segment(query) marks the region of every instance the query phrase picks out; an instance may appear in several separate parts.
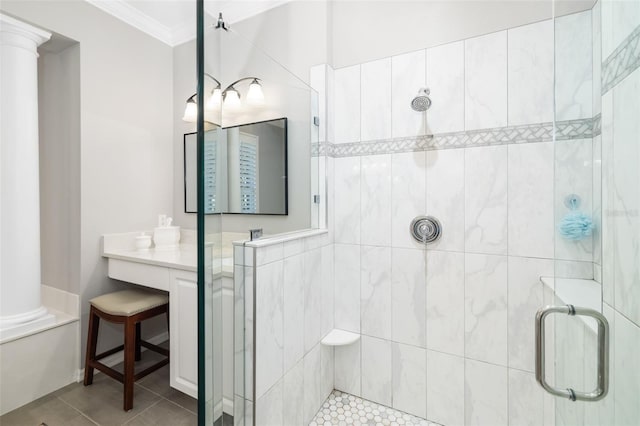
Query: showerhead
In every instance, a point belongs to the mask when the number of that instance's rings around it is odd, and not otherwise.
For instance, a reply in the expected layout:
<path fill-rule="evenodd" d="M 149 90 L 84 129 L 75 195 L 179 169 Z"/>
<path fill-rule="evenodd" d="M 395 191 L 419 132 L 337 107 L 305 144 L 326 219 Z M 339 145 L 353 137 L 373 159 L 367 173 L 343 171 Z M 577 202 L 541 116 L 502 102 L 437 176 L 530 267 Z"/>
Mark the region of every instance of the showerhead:
<path fill-rule="evenodd" d="M 411 107 L 414 111 L 421 112 L 427 111 L 430 107 L 432 102 L 428 95 L 430 94 L 430 90 L 427 88 L 421 88 L 418 93 L 411 102 Z"/>

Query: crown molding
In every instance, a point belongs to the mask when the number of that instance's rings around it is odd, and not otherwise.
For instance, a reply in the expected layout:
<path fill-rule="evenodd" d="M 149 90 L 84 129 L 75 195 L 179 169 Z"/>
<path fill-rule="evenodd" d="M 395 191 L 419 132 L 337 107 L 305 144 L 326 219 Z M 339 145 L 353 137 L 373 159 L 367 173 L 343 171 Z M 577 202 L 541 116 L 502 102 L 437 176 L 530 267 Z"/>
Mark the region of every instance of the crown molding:
<path fill-rule="evenodd" d="M 126 0 L 85 0 L 89 3 L 107 13 L 172 47 L 187 42 L 196 38 L 195 22 L 184 22 L 172 28 L 168 27 L 129 4 Z M 226 22 L 230 25 L 284 4 L 293 0 L 260 0 L 262 1 L 239 2 L 228 1 L 220 3 L 206 3 L 205 9 L 213 18 L 218 16 L 219 10 L 213 10 L 215 4 L 222 9 Z M 250 3 L 252 7 L 246 7 Z"/>
<path fill-rule="evenodd" d="M 171 29 L 132 6 L 123 0 L 85 0 L 89 3 L 107 13 L 115 17 L 170 46 L 174 46 L 173 39 L 173 35 Z"/>
<path fill-rule="evenodd" d="M 195 39 L 196 37 L 196 30 L 195 26 L 193 22 L 185 22 L 174 28 L 171 35 L 171 46 L 176 46 Z"/>

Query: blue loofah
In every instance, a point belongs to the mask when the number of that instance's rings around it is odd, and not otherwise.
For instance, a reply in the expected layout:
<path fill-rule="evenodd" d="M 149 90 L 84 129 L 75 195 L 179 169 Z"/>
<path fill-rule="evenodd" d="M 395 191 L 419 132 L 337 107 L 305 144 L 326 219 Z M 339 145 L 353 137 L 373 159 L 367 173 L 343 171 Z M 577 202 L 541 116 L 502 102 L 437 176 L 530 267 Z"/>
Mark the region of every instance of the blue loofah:
<path fill-rule="evenodd" d="M 586 237 L 591 236 L 594 225 L 592 219 L 584 213 L 577 211 L 570 211 L 561 221 L 559 225 L 559 231 L 562 237 L 569 240 L 578 241 Z"/>

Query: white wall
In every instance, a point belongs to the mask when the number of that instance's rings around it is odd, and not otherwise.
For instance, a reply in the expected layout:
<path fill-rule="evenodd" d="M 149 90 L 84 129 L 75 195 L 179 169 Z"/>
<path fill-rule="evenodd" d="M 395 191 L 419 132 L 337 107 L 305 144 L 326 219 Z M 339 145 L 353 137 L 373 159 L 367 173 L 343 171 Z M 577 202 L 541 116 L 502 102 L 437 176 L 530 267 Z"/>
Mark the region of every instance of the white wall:
<path fill-rule="evenodd" d="M 232 29 L 241 34 L 274 59 L 305 82 L 309 83 L 309 68 L 313 65 L 329 62 L 332 36 L 330 25 L 331 14 L 330 13 L 332 5 L 327 2 L 307 0 L 291 2 L 265 12 L 232 25 Z"/>
<path fill-rule="evenodd" d="M 286 70 L 276 67 L 274 62 L 266 59 L 265 52 L 303 82 L 309 82 L 309 70 L 311 66 L 327 62 L 331 37 L 328 18 L 331 5 L 324 2 L 303 1 L 289 3 L 231 25 L 233 31 L 242 36 L 230 35 L 221 40 L 219 33 L 213 31 L 208 34 L 206 40 L 205 70 L 226 83 L 254 71 L 269 84 L 269 78 L 264 71 L 277 78 L 276 89 L 286 91 L 285 84 L 290 84 L 295 78 L 285 78 Z M 229 215 L 223 217 L 224 231 L 245 232 L 252 228 L 262 227 L 266 233 L 273 234 L 311 227 L 310 213 L 311 185 L 309 178 L 309 157 L 303 140 L 309 137 L 304 125 L 298 125 L 291 119 L 307 111 L 308 100 L 303 107 L 292 102 L 289 111 L 265 118 L 289 117 L 289 216 Z M 185 100 L 195 92 L 195 41 L 174 47 L 174 191 L 174 216 L 177 223 L 184 227 L 196 228 L 196 214 L 184 214 L 184 196 L 182 134 L 195 131 L 195 124 L 184 123 L 181 119 Z M 296 97 L 297 102 L 305 102 L 301 93 L 294 89 L 291 100 Z M 286 98 L 282 97 L 280 108 L 285 105 Z M 256 116 L 251 116 L 247 121 L 256 121 Z"/>
<path fill-rule="evenodd" d="M 261 78 L 266 101 L 263 108 L 244 109 L 234 115 L 225 110 L 223 115 L 215 118 L 225 127 L 285 117 L 288 119 L 288 200 L 289 212 L 287 216 L 268 215 L 223 215 L 224 232 L 246 232 L 253 228 L 263 228 L 266 235 L 308 228 L 311 226 L 311 203 L 312 185 L 310 167 L 310 143 L 312 139 L 311 108 L 313 93 L 301 79 L 284 69 L 261 50 L 234 32 L 222 33 L 213 29 L 206 36 L 207 46 L 205 61 L 205 71 L 221 81 L 224 87 L 241 77 L 254 76 Z M 191 76 L 195 61 L 195 52 L 193 41 L 174 48 L 174 176 L 174 210 L 178 225 L 195 228 L 196 214 L 184 214 L 184 196 L 182 134 L 195 131 L 195 124 L 182 122 L 185 100 L 195 92 L 195 78 Z M 237 86 L 240 92 L 246 91 L 248 85 L 246 81 Z M 310 63 L 304 62 L 308 75 Z"/>
<path fill-rule="evenodd" d="M 80 231 L 80 132 L 80 47 L 78 43 L 67 41 L 54 34 L 53 40 L 43 46 L 38 62 L 38 75 L 40 155 L 40 218 L 42 283 L 75 294 L 79 294 L 80 287 Z"/>
<path fill-rule="evenodd" d="M 175 224 L 187 229 L 197 229 L 196 214 L 185 214 L 184 162 L 183 135 L 197 131 L 194 123 L 189 123 L 182 120 L 187 99 L 196 92 L 197 79 L 196 66 L 196 49 L 195 40 L 173 47 L 173 113 L 171 119 L 173 126 L 172 138 L 173 168 L 173 216 Z"/>
<path fill-rule="evenodd" d="M 79 276 L 77 292 L 81 295 L 83 350 L 86 331 L 86 317 L 89 308 L 88 299 L 123 286 L 107 278 L 106 261 L 100 256 L 101 234 L 149 229 L 155 222 L 158 213 L 170 213 L 173 209 L 171 189 L 174 181 L 172 162 L 172 53 L 171 48 L 84 2 L 10 1 L 3 1 L 0 7 L 3 12 L 79 42 L 80 46 L 80 218 L 70 225 L 79 230 L 79 261 L 71 265 Z"/>

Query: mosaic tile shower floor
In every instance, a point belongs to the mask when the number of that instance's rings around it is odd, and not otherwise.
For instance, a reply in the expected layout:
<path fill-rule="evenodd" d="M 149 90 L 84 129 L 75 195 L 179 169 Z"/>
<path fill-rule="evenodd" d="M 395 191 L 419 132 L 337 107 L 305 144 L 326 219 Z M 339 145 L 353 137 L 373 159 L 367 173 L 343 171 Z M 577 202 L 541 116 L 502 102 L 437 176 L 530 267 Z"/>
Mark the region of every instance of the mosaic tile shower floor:
<path fill-rule="evenodd" d="M 401 411 L 378 404 L 340 391 L 334 390 L 325 402 L 309 425 L 310 426 L 349 425 L 396 426 L 400 425 L 409 426 L 442 426 L 438 424 L 415 416 L 413 416 Z"/>

